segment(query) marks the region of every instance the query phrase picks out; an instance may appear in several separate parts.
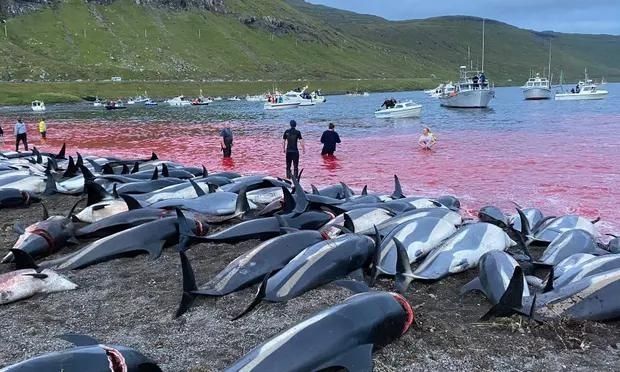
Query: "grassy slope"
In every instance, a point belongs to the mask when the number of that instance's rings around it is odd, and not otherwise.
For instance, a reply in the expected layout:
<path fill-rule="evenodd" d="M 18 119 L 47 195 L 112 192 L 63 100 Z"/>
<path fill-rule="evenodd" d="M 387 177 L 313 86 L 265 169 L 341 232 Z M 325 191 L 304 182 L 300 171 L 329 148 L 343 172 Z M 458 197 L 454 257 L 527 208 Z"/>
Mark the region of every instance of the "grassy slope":
<path fill-rule="evenodd" d="M 302 85 L 292 80 L 312 80 L 323 89 L 337 91 L 361 89 L 411 88 L 432 86 L 440 79 L 455 78 L 457 65 L 466 64 L 467 44 L 471 46 L 474 61 L 480 57 L 481 20 L 459 17 L 399 22 L 306 4 L 299 0 L 272 0 L 268 1 L 228 0 L 226 4 L 230 12 L 224 15 L 201 11 L 175 11 L 142 7 L 129 0 L 119 0 L 108 6 L 87 4 L 80 0 L 67 0 L 62 5 L 8 20 L 9 39 L 0 36 L 0 80 L 22 79 L 47 80 L 105 79 L 120 75 L 126 80 L 173 80 L 190 79 L 211 81 L 206 88 L 197 83 L 184 85 L 136 83 L 116 84 L 29 84 L 23 86 L 4 84 L 0 90 L 0 103 L 27 103 L 37 93 L 48 94 L 40 97 L 50 101 L 64 100 L 86 94 L 106 96 L 132 94 L 147 89 L 153 96 L 181 93 L 193 95 L 199 86 L 211 94 L 236 94 L 259 92 L 272 86 L 275 79 L 280 87 Z M 486 68 L 496 83 L 520 82 L 526 78 L 531 68 L 540 70 L 547 64 L 547 38 L 553 37 L 555 77 L 561 67 L 568 81 L 576 79 L 586 66 L 594 78 L 603 75 L 609 80 L 620 80 L 620 37 L 537 33 L 494 22 L 488 22 Z M 260 21 L 265 16 L 271 16 L 295 26 L 295 33 L 273 33 L 266 27 L 247 27 L 238 20 L 253 15 Z M 211 83 L 217 80 L 266 80 L 262 83 Z M 357 83 L 349 79 L 370 79 Z"/>

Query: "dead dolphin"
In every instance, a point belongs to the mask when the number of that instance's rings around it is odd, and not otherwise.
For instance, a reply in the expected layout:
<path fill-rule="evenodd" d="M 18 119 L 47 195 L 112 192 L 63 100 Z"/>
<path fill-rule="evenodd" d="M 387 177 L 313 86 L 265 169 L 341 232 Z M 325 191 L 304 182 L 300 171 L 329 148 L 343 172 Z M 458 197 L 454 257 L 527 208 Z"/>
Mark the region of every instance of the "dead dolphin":
<path fill-rule="evenodd" d="M 394 229 L 383 239 L 379 249 L 379 260 L 377 269 L 377 273 L 388 275 L 395 275 L 397 270 L 397 249 L 394 239 L 401 241 L 407 252 L 409 263 L 417 262 L 423 258 L 443 241 L 453 235 L 457 230 L 455 226 L 445 220 L 434 217 L 422 217 L 422 218 L 411 220 L 400 225 Z"/>
<path fill-rule="evenodd" d="M 401 295 L 385 292 L 368 292 L 352 296 L 342 303 L 324 310 L 274 337 L 255 348 L 224 371 L 231 372 L 239 372 L 243 371 L 266 372 L 318 371 L 344 368 L 349 371 L 368 372 L 373 370 L 372 352 L 375 347 L 384 347 L 405 333 L 414 321 L 414 313 L 407 301 Z M 309 350 L 308 345 L 314 345 Z"/>
<path fill-rule="evenodd" d="M 150 208 L 144 208 L 142 209 L 130 210 L 116 214 L 80 228 L 76 231 L 75 236 L 80 239 L 103 238 L 110 235 L 145 223 L 172 216 L 175 211 Z"/>
<path fill-rule="evenodd" d="M 570 256 L 577 253 L 600 254 L 609 253 L 599 248 L 592 234 L 584 230 L 578 229 L 572 229 L 563 232 L 554 239 L 545 250 L 540 258 L 535 263 L 539 265 L 552 266 L 556 265 L 561 261 Z"/>
<path fill-rule="evenodd" d="M 17 189 L 11 188 L 0 188 L 0 209 L 6 208 L 27 207 L 33 203 L 40 202 L 40 198 L 28 192 Z"/>
<path fill-rule="evenodd" d="M 157 364 L 137 351 L 128 347 L 116 345 L 105 345 L 88 336 L 71 334 L 58 337 L 72 343 L 77 347 L 65 351 L 43 354 L 4 368 L 0 371 L 7 372 L 61 371 L 66 372 L 98 371 L 131 372 L 162 372 Z"/>
<path fill-rule="evenodd" d="M 543 222 L 545 218 L 543 214 L 539 209 L 535 208 L 525 208 L 521 210 L 525 216 L 532 231 L 536 231 L 539 225 Z M 520 214 L 516 214 L 511 216 L 508 221 L 512 228 L 520 232 L 522 231 L 522 227 Z"/>
<path fill-rule="evenodd" d="M 498 250 L 502 251 L 517 244 L 499 227 L 488 223 L 481 222 L 466 225 L 461 228 L 451 237 L 431 252 L 414 272 L 413 275 L 415 279 L 428 280 L 438 280 L 449 275 L 465 271 L 478 265 L 480 258 L 486 253 L 493 250 Z"/>
<path fill-rule="evenodd" d="M 607 271 L 620 269 L 620 255 L 614 254 L 609 254 L 602 256 L 593 258 L 585 262 L 578 266 L 574 266 L 568 270 L 564 271 L 561 275 L 556 276 L 552 283 L 547 287 L 558 288 L 577 281 L 589 276 L 595 275 Z"/>
<path fill-rule="evenodd" d="M 16 271 L 0 274 L 0 305 L 9 303 L 33 296 L 38 293 L 48 293 L 64 291 L 76 289 L 76 285 L 64 277 L 51 270 L 39 268 L 34 262 L 32 258 L 25 252 L 20 250 L 12 249 L 10 253 L 15 257 Z"/>
<path fill-rule="evenodd" d="M 67 217 L 59 216 L 50 216 L 44 204 L 41 204 L 43 208 L 43 220 L 27 227 L 28 228 L 18 227 L 20 236 L 12 248 L 22 250 L 35 258 L 44 257 L 52 254 L 56 252 L 70 244 L 77 244 L 74 234 L 74 226 L 70 217 L 77 206 L 81 201 L 79 201 L 74 204 Z M 12 253 L 8 253 L 1 261 L 3 263 L 11 262 L 13 258 Z"/>
<path fill-rule="evenodd" d="M 423 209 L 417 209 L 403 213 L 385 221 L 377 226 L 381 234 L 385 236 L 395 228 L 402 224 L 412 220 L 427 217 L 434 217 L 443 219 L 455 226 L 460 226 L 463 222 L 462 217 L 457 213 L 445 208 L 425 208 Z"/>
<path fill-rule="evenodd" d="M 581 266 L 583 264 L 596 256 L 592 254 L 586 253 L 578 253 L 569 256 L 562 260 L 553 267 L 554 271 L 554 277 L 556 278 L 562 276 L 564 272 L 565 272 L 577 266 Z"/>
<path fill-rule="evenodd" d="M 539 242 L 548 243 L 554 240 L 558 236 L 567 230 L 580 229 L 585 231 L 594 236 L 596 235 L 596 230 L 594 225 L 598 220 L 591 221 L 580 216 L 574 215 L 563 216 L 557 217 L 548 221 L 538 229 L 533 238 Z"/>
<path fill-rule="evenodd" d="M 521 297 L 531 296 L 527 284 L 517 261 L 508 254 L 502 251 L 491 251 L 484 254 L 481 258 L 479 264 L 479 276 L 461 288 L 461 295 L 474 290 L 482 292 L 493 305 L 498 305 L 507 290 L 513 277 L 517 274 L 523 284 Z M 517 307 L 521 307 L 522 303 L 514 304 Z"/>

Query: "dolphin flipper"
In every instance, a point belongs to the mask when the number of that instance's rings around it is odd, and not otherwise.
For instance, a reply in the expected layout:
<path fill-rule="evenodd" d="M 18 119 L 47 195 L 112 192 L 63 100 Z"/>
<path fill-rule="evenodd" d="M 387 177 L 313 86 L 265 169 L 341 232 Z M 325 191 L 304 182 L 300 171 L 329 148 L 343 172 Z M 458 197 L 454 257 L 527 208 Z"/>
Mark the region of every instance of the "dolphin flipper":
<path fill-rule="evenodd" d="M 479 276 L 477 277 L 471 281 L 463 286 L 460 291 L 460 296 L 464 296 L 467 293 L 473 291 L 479 291 L 484 293 L 484 289 L 482 287 Z"/>
<path fill-rule="evenodd" d="M 348 371 L 363 372 L 373 372 L 373 367 L 372 352 L 373 348 L 373 344 L 363 344 L 338 355 L 333 359 L 326 362 L 315 370 L 324 370 L 336 367 L 343 368 Z"/>
<path fill-rule="evenodd" d="M 271 275 L 271 272 L 264 277 L 262 282 L 258 289 L 257 293 L 255 297 L 251 303 L 245 308 L 243 312 L 231 319 L 233 321 L 237 320 L 244 316 L 253 310 L 257 306 L 262 302 L 266 295 L 266 290 L 268 281 Z"/>

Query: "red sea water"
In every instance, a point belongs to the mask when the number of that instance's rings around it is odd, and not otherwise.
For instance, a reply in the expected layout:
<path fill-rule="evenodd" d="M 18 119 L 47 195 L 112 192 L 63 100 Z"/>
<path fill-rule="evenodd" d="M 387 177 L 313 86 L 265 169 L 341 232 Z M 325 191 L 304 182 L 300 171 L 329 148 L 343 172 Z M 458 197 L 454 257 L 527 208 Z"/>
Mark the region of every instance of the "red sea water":
<path fill-rule="evenodd" d="M 46 114 L 49 140 L 41 146 L 35 127 L 36 115 L 24 112 L 32 142 L 47 151 L 55 151 L 66 141 L 70 153 L 146 157 L 154 150 L 162 159 L 171 159 L 190 165 L 204 164 L 210 171 L 233 170 L 242 173 L 260 173 L 281 176 L 285 174 L 281 137 L 290 119 L 296 119 L 306 144 L 306 153 L 301 156 L 305 184 L 326 185 L 344 181 L 355 189 L 368 185 L 371 191 L 391 192 L 393 174 L 399 175 L 406 194 L 432 196 L 451 194 L 459 197 L 465 209 L 472 214 L 481 206 L 492 204 L 511 211 L 513 201 L 525 206 L 537 206 L 547 214 L 575 213 L 592 218 L 600 216 L 604 221 L 598 226 L 602 232 L 620 232 L 620 85 L 609 84 L 606 88 L 611 92 L 607 100 L 586 102 L 523 101 L 518 88 L 500 88 L 490 110 L 455 110 L 438 107 L 440 103 L 417 92 L 392 94 L 397 98 L 414 100 L 424 105 L 422 118 L 390 121 L 373 119 L 373 112 L 385 97 L 381 93 L 367 97 L 329 97 L 327 103 L 313 107 L 275 113 L 264 113 L 261 104 L 242 102 L 220 102 L 204 108 L 132 107 L 121 112 L 105 112 L 89 106 L 52 106 Z M 320 134 L 331 120 L 335 123 L 343 141 L 333 159 L 321 158 Z M 233 159 L 223 161 L 219 147 L 218 129 L 229 125 L 234 131 Z M 440 140 L 432 152 L 418 150 L 417 140 L 423 126 L 430 126 Z M 22 114 L 14 109 L 0 111 L 0 123 L 8 136 L 4 149 L 8 149 L 15 117 Z"/>

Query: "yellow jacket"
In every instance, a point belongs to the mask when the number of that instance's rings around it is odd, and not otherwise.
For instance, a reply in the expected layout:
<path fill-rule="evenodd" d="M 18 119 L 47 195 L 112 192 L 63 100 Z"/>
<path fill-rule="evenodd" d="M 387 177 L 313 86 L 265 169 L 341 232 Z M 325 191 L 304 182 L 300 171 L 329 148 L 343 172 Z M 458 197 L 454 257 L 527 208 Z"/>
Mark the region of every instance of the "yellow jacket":
<path fill-rule="evenodd" d="M 38 125 L 39 129 L 39 132 L 46 132 L 46 124 L 44 120 L 41 120 Z"/>

